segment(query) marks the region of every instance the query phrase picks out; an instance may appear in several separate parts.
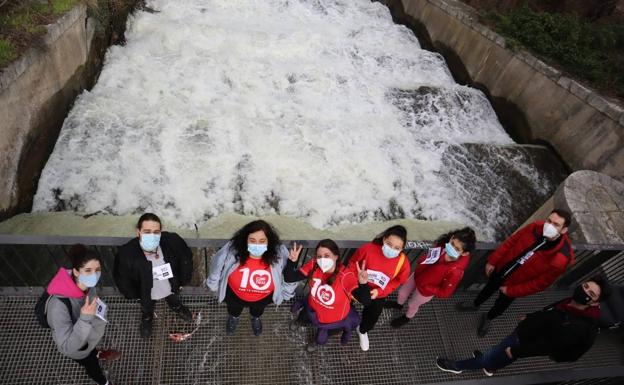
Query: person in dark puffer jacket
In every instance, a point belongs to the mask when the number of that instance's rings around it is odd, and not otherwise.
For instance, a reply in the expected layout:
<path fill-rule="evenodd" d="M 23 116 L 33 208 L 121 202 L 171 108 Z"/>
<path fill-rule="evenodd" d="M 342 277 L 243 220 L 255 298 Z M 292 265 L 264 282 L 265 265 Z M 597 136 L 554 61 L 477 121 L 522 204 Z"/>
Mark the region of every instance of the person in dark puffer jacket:
<path fill-rule="evenodd" d="M 600 277 L 596 277 L 576 287 L 572 297 L 564 299 L 541 310 L 522 317 L 518 326 L 509 336 L 483 354 L 477 350 L 473 354 L 473 358 L 455 361 L 444 358 L 437 358 L 436 363 L 439 369 L 458 374 L 465 370 L 483 370 L 486 375 L 491 376 L 495 371 L 507 366 L 521 358 L 540 356 L 547 356 L 555 362 L 572 362 L 577 360 L 590 349 L 595 340 L 598 329 L 598 321 L 600 314 L 600 301 L 605 299 L 609 296 L 611 291 L 606 281 Z"/>

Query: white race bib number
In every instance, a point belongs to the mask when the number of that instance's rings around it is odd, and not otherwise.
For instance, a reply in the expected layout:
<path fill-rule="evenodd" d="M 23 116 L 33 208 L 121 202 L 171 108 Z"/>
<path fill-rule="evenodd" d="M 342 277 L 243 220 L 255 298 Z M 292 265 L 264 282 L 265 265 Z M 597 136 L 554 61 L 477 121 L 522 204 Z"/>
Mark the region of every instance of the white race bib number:
<path fill-rule="evenodd" d="M 96 316 L 104 321 L 108 321 L 106 319 L 107 306 L 100 298 L 96 298 Z"/>
<path fill-rule="evenodd" d="M 156 280 L 166 280 L 171 278 L 174 276 L 171 267 L 169 263 L 160 266 L 154 267 L 153 268 L 152 270 L 153 274 L 153 279 Z"/>
<path fill-rule="evenodd" d="M 534 253 L 533 251 L 530 251 L 523 256 L 523 257 L 518 260 L 518 264 L 523 265 L 526 261 L 532 257 Z"/>
<path fill-rule="evenodd" d="M 254 289 L 260 291 L 267 290 L 270 286 L 272 281 L 272 277 L 270 272 L 266 270 L 256 270 L 251 273 L 249 268 L 243 268 L 239 270 L 242 272 L 242 276 L 240 286 L 241 289 L 245 289 L 249 285 Z"/>
<path fill-rule="evenodd" d="M 434 248 L 430 248 L 428 251 L 427 258 L 420 264 L 432 264 L 436 263 L 439 259 L 441 254 L 441 247 L 438 247 Z"/>
<path fill-rule="evenodd" d="M 382 272 L 369 269 L 367 269 L 368 277 L 368 282 L 374 284 L 378 286 L 383 290 L 385 289 L 390 280 L 390 279 L 387 275 Z"/>

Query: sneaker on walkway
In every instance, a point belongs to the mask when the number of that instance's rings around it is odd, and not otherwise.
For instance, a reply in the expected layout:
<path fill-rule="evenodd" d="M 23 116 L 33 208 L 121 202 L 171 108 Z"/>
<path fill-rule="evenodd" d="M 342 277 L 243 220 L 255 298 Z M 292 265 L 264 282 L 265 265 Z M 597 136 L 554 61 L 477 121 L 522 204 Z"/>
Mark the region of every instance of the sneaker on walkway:
<path fill-rule="evenodd" d="M 456 374 L 458 374 L 462 373 L 462 370 L 459 370 L 455 365 L 455 361 L 444 358 L 438 357 L 436 359 L 436 365 L 440 370 Z"/>
<path fill-rule="evenodd" d="M 391 321 L 391 326 L 395 328 L 399 328 L 406 324 L 410 321 L 410 318 L 409 318 L 404 315 L 401 316 L 396 318 Z"/>
<path fill-rule="evenodd" d="M 179 306 L 179 307 L 172 309 L 180 318 L 187 322 L 191 322 L 193 320 L 193 316 L 191 312 L 186 306 L 182 305 Z"/>
<path fill-rule="evenodd" d="M 251 320 L 251 325 L 253 333 L 255 336 L 259 336 L 262 332 L 262 323 L 259 317 L 253 317 L 252 315 Z"/>
<path fill-rule="evenodd" d="M 484 337 L 488 332 L 491 322 L 492 321 L 487 318 L 487 313 L 483 313 L 481 317 L 478 327 L 477 331 L 477 335 L 480 337 Z"/>
<path fill-rule="evenodd" d="M 470 311 L 476 311 L 480 308 L 477 306 L 475 306 L 473 301 L 461 301 L 463 302 L 458 302 L 455 307 L 457 311 L 465 311 L 463 312 Z"/>
<path fill-rule="evenodd" d="M 152 333 L 153 325 L 153 315 L 143 315 L 141 319 L 140 328 L 140 334 L 143 339 L 147 339 L 151 337 Z"/>
<path fill-rule="evenodd" d="M 121 352 L 120 352 L 116 350 L 99 350 L 97 354 L 97 358 L 101 361 L 106 362 L 110 362 L 118 360 L 121 356 Z"/>
<path fill-rule="evenodd" d="M 488 369 L 484 367 L 482 369 L 485 375 L 489 377 L 493 376 L 494 372 L 493 370 Z M 473 357 L 475 358 L 479 358 L 483 356 L 483 354 L 482 352 L 478 350 L 474 350 L 473 353 Z"/>
<path fill-rule="evenodd" d="M 361 333 L 359 327 L 355 330 L 357 330 L 358 335 L 361 349 L 364 351 L 368 351 L 369 349 L 369 339 L 367 333 Z"/>
<path fill-rule="evenodd" d="M 384 308 L 396 309 L 400 309 L 399 310 L 403 308 L 403 305 L 398 303 L 397 301 L 388 300 L 384 302 Z"/>
<path fill-rule="evenodd" d="M 240 317 L 236 317 L 229 315 L 227 320 L 226 323 L 226 334 L 229 335 L 233 335 L 235 331 Z"/>
<path fill-rule="evenodd" d="M 311 353 L 316 351 L 318 348 L 318 346 L 315 341 L 312 341 L 308 343 L 306 347 L 306 351 Z"/>

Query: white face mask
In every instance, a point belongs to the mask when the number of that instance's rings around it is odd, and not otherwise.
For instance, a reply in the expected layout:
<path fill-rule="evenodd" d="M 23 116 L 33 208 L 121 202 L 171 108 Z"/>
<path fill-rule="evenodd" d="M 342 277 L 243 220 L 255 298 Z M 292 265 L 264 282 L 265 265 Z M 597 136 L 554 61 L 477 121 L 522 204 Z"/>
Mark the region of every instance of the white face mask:
<path fill-rule="evenodd" d="M 543 228 L 543 236 L 551 239 L 555 238 L 559 236 L 559 232 L 555 226 L 547 222 L 545 222 Z"/>
<path fill-rule="evenodd" d="M 334 260 L 330 258 L 317 258 L 317 264 L 323 273 L 325 273 L 332 269 L 334 265 Z"/>

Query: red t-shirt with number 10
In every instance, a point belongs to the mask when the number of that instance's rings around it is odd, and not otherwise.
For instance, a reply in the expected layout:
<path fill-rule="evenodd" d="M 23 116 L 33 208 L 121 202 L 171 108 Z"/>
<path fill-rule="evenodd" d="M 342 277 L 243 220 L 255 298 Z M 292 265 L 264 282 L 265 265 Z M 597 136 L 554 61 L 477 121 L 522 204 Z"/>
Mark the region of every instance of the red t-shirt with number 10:
<path fill-rule="evenodd" d="M 313 273 L 310 293 L 308 297 L 308 303 L 317 315 L 319 322 L 324 323 L 332 323 L 340 321 L 346 318 L 349 312 L 351 304 L 351 292 L 358 287 L 358 281 L 354 272 L 353 272 L 342 267 L 337 275 L 335 280 L 331 286 L 326 283 L 333 273 L 323 273 L 321 269 L 317 268 Z M 300 268 L 301 273 L 308 276 L 316 264 L 316 259 L 313 259 Z"/>
<path fill-rule="evenodd" d="M 228 285 L 235 294 L 242 300 L 250 302 L 256 302 L 270 295 L 275 290 L 270 267 L 261 259 L 257 259 L 252 257 L 248 257 L 244 265 L 240 265 L 228 276 Z"/>

